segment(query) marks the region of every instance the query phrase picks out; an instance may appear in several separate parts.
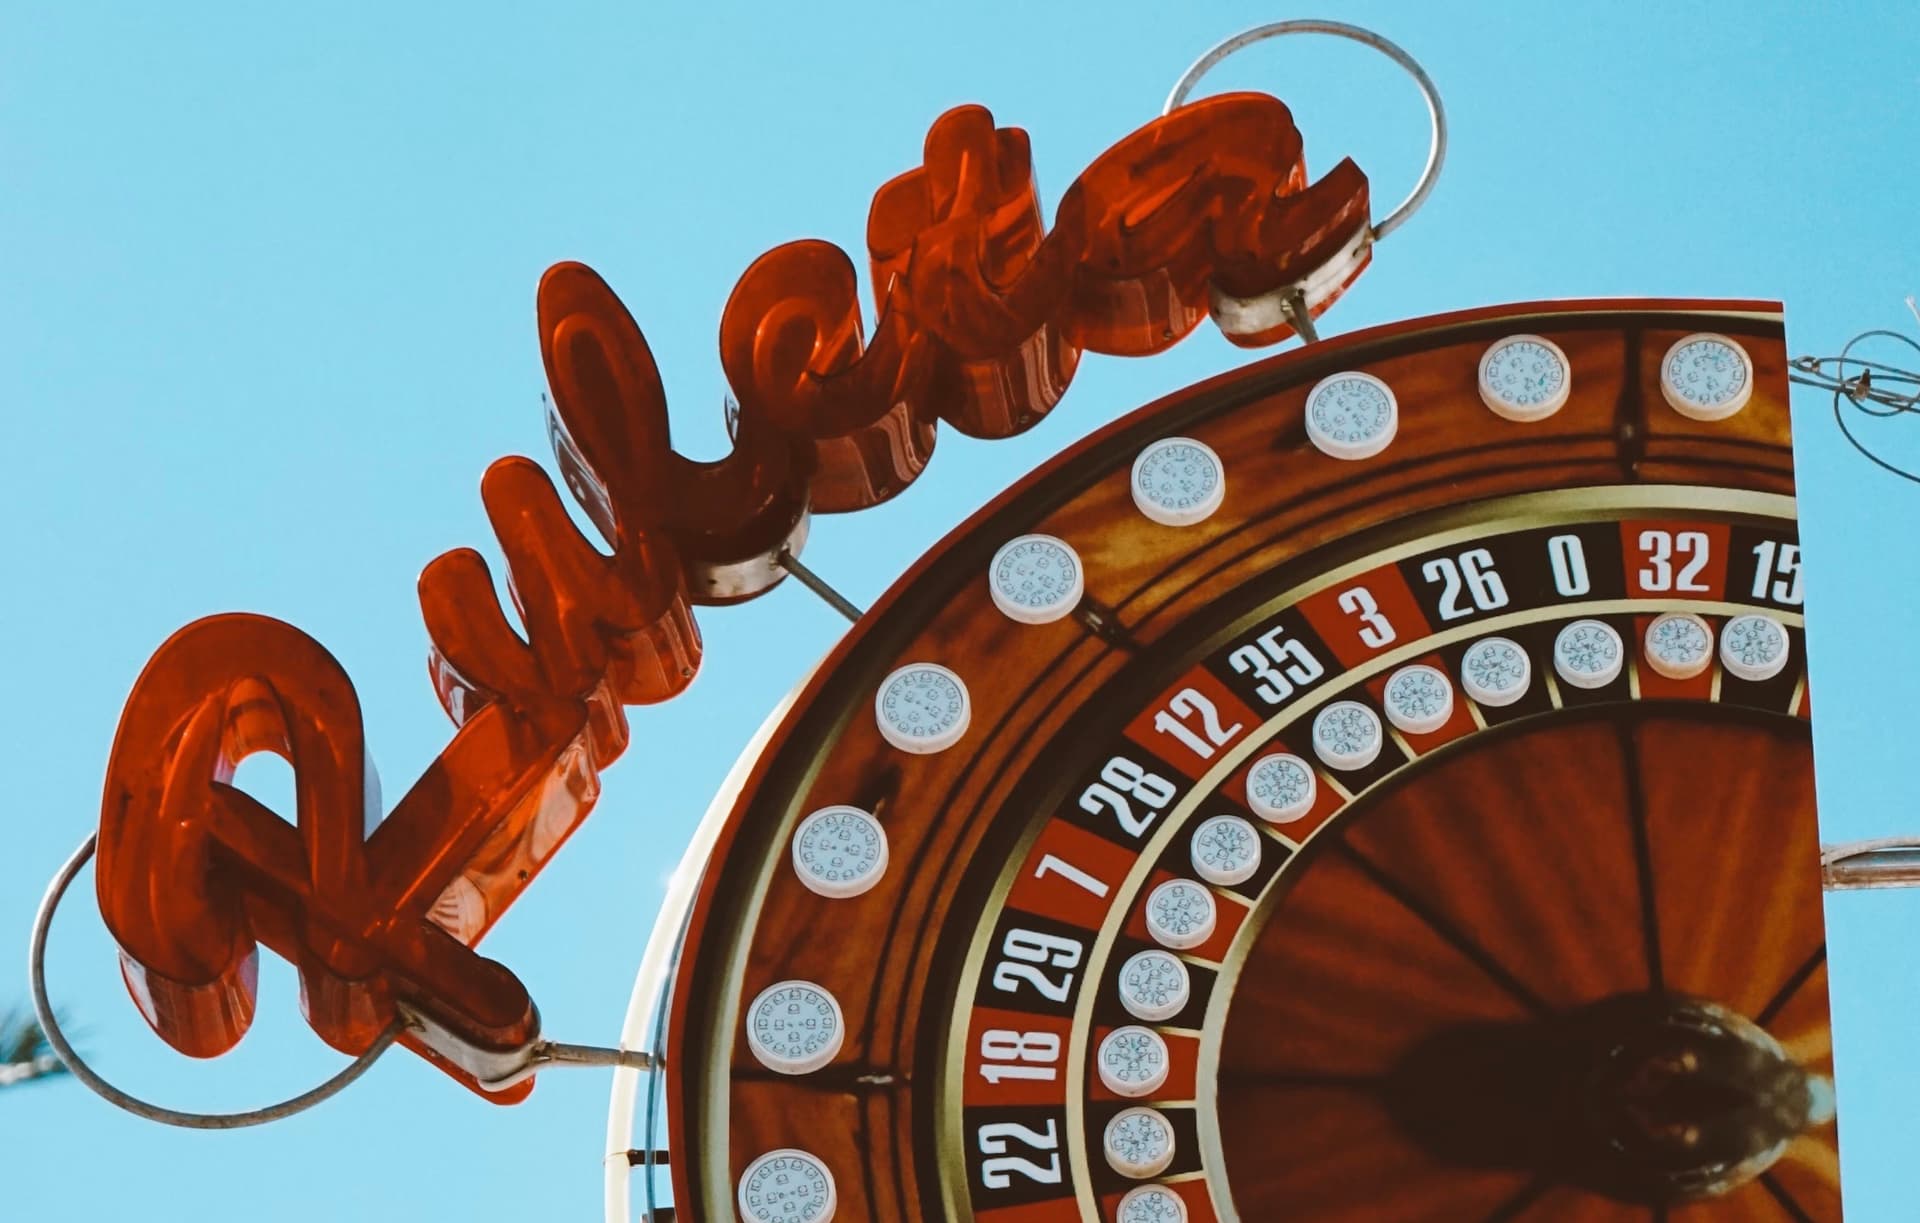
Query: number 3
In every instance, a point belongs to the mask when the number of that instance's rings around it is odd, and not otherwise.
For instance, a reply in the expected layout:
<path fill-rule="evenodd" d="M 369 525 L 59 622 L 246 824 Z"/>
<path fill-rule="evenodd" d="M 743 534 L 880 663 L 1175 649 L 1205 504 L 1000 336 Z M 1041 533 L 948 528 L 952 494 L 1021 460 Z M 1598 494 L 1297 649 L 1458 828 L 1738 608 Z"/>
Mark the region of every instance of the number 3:
<path fill-rule="evenodd" d="M 1355 587 L 1341 593 L 1338 600 L 1341 609 L 1359 617 L 1362 623 L 1358 633 L 1360 640 L 1370 648 L 1379 649 L 1393 642 L 1397 636 L 1395 629 L 1380 611 L 1376 599 L 1366 587 Z"/>

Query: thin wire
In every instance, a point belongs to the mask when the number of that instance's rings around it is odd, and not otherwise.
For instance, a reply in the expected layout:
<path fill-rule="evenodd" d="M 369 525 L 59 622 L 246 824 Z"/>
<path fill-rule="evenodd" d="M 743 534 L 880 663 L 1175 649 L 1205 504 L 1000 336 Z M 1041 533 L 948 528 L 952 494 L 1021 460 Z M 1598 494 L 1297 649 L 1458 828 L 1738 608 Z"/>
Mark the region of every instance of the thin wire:
<path fill-rule="evenodd" d="M 1796 383 L 1832 391 L 1834 418 L 1843 436 L 1861 455 L 1880 468 L 1910 482 L 1920 484 L 1920 476 L 1880 457 L 1855 434 L 1847 421 L 1843 401 L 1866 416 L 1883 419 L 1920 412 L 1920 374 L 1888 363 L 1852 356 L 1854 348 L 1867 340 L 1879 338 L 1894 340 L 1920 356 L 1920 343 L 1899 332 L 1879 328 L 1859 334 L 1847 343 L 1836 357 L 1799 357 L 1791 363 L 1789 378 Z M 1911 298 L 1907 302 L 1920 315 Z"/>
<path fill-rule="evenodd" d="M 1297 34 L 1324 34 L 1349 39 L 1381 52 L 1412 76 L 1422 93 L 1430 116 L 1431 136 L 1426 164 L 1412 193 L 1372 230 L 1376 243 L 1398 228 L 1427 200 L 1437 180 L 1448 148 L 1448 130 L 1444 107 L 1437 87 L 1418 61 L 1392 41 L 1366 28 L 1331 20 L 1303 19 L 1262 25 L 1226 39 L 1200 57 L 1175 84 L 1163 108 L 1163 116 L 1183 103 L 1202 77 L 1224 59 L 1255 42 Z"/>
<path fill-rule="evenodd" d="M 46 945 L 53 917 L 69 885 L 95 852 L 98 837 L 91 833 L 50 882 L 35 918 L 30 943 L 30 989 L 37 1020 L 49 1044 L 75 1078 L 111 1104 L 145 1119 L 184 1128 L 218 1130 L 243 1128 L 291 1117 L 327 1100 L 361 1077 L 392 1046 L 407 1026 L 399 1020 L 382 1032 L 368 1049 L 326 1082 L 296 1097 L 260 1108 L 236 1113 L 216 1114 L 175 1110 L 147 1102 L 116 1087 L 91 1068 L 66 1039 L 48 999 L 45 976 Z"/>

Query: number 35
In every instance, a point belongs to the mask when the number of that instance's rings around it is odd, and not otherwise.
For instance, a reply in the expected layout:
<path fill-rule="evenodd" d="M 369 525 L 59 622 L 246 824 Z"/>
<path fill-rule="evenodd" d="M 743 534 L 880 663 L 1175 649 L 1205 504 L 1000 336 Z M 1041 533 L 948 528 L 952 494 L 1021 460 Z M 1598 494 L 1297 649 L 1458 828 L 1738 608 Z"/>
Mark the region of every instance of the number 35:
<path fill-rule="evenodd" d="M 1260 635 L 1254 642 L 1237 647 L 1228 658 L 1233 671 L 1259 680 L 1254 692 L 1267 704 L 1276 705 L 1288 700 L 1297 685 L 1309 684 L 1324 674 L 1324 667 L 1296 640 L 1279 640 L 1285 628 L 1276 627 Z"/>

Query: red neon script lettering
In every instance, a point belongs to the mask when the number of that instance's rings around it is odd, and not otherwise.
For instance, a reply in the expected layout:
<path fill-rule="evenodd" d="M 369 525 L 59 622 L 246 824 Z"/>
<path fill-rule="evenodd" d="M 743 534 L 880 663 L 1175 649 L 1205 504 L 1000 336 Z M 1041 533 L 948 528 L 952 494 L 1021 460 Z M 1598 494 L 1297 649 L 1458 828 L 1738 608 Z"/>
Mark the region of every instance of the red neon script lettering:
<path fill-rule="evenodd" d="M 1348 161 L 1309 187 L 1291 114 L 1270 96 L 1236 93 L 1192 104 L 1135 132 L 1100 158 L 1064 195 L 1053 230 L 1042 225 L 1027 136 L 971 106 L 941 116 L 927 138 L 924 164 L 880 189 L 869 219 L 870 275 L 881 311 L 867 343 L 850 259 L 826 242 L 791 242 L 764 255 L 744 273 L 722 315 L 720 357 L 739 404 L 729 455 L 698 463 L 673 450 L 659 373 L 638 326 L 605 282 L 581 264 L 556 265 L 540 283 L 537 321 L 555 408 L 548 424 L 561 474 L 612 551 L 604 554 L 573 527 L 551 479 L 529 458 L 502 458 L 485 473 L 481 496 L 505 558 L 524 637 L 498 603 L 485 559 L 469 548 L 437 557 L 419 579 L 434 689 L 457 729 L 452 742 L 384 820 L 352 683 L 321 645 L 287 624 L 254 615 L 218 615 L 182 628 L 150 659 L 125 708 L 108 769 L 100 828 L 98 896 L 131 992 L 156 1033 L 187 1054 L 214 1057 L 242 1039 L 254 1014 L 259 942 L 297 965 L 310 1025 L 342 1052 L 362 1053 L 406 1003 L 477 1048 L 514 1050 L 537 1035 L 538 1017 L 522 983 L 472 949 L 593 808 L 603 770 L 629 743 L 624 706 L 665 701 L 690 683 L 702 653 L 690 605 L 735 602 L 769 588 L 768 558 L 802 532 L 809 513 L 859 510 L 899 493 L 927 464 L 939 420 L 976 436 L 1003 437 L 1030 427 L 1060 400 L 1083 351 L 1142 356 L 1167 348 L 1198 326 L 1213 290 L 1244 299 L 1284 290 L 1348 254 L 1352 267 L 1310 304 L 1321 310 L 1365 264 L 1350 251 L 1369 216 L 1366 178 Z M 239 761 L 260 750 L 282 755 L 295 771 L 296 821 L 289 823 L 231 784 Z M 1288 327 L 1232 335 L 1247 346 L 1279 341 Z M 407 1044 L 473 1083 L 410 1035 Z M 519 1100 L 530 1082 L 490 1098 Z"/>

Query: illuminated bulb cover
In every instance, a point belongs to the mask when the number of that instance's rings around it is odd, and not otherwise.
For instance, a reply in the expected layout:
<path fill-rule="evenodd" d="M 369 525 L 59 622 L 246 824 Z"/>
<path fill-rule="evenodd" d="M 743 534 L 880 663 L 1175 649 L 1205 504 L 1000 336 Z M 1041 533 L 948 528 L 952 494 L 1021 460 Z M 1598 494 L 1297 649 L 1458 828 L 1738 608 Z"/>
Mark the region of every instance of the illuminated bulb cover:
<path fill-rule="evenodd" d="M 1750 399 L 1754 382 L 1752 360 L 1742 347 L 1725 336 L 1701 332 L 1681 339 L 1670 348 L 1661 363 L 1661 386 L 1664 397 L 1674 410 L 1692 419 L 1707 422 L 1725 419 L 1740 411 Z"/>
<path fill-rule="evenodd" d="M 1606 686 L 1620 676 L 1624 663 L 1624 648 L 1619 634 L 1606 622 L 1583 618 L 1564 626 L 1557 635 L 1554 646 L 1555 671 L 1563 681 L 1580 688 L 1593 689 Z"/>
<path fill-rule="evenodd" d="M 1190 841 L 1190 858 L 1195 871 L 1203 879 L 1216 885 L 1229 886 L 1241 883 L 1252 877 L 1259 868 L 1262 854 L 1261 834 L 1246 820 L 1234 815 L 1220 815 L 1205 820 L 1195 830 Z"/>
<path fill-rule="evenodd" d="M 964 682 L 953 671 L 933 663 L 913 663 L 895 671 L 880 685 L 875 702 L 876 721 L 882 737 L 897 749 L 916 754 L 933 754 L 952 746 L 964 736 L 970 721 L 970 701 Z"/>
<path fill-rule="evenodd" d="M 1137 1106 L 1120 1111 L 1105 1126 L 1103 1145 L 1109 1165 L 1119 1174 L 1134 1179 L 1143 1179 L 1158 1175 L 1169 1166 L 1174 1156 L 1175 1138 L 1172 1126 L 1164 1115 L 1151 1107 Z"/>
<path fill-rule="evenodd" d="M 1758 614 L 1736 616 L 1725 625 L 1721 635 L 1720 654 L 1722 664 L 1728 673 L 1744 680 L 1759 682 L 1774 678 L 1785 668 L 1790 654 L 1791 640 L 1784 626 L 1772 617 Z"/>
<path fill-rule="evenodd" d="M 1476 642 L 1463 654 L 1460 667 L 1462 687 L 1471 699 L 1483 705 L 1499 707 L 1515 703 L 1524 696 L 1530 685 L 1532 674 L 1532 661 L 1524 649 L 1510 639 L 1502 637 L 1487 637 Z"/>
<path fill-rule="evenodd" d="M 1118 986 L 1122 1006 L 1134 1017 L 1148 1023 L 1158 1023 L 1171 1020 L 1185 1009 L 1191 996 L 1191 978 L 1185 963 L 1169 952 L 1150 949 L 1133 954 L 1122 966 Z"/>
<path fill-rule="evenodd" d="M 813 812 L 800 822 L 793 839 L 791 855 L 795 872 L 807 887 L 818 894 L 832 898 L 850 898 L 867 892 L 883 876 L 889 860 L 886 832 L 873 815 L 858 807 L 835 805 Z"/>
<path fill-rule="evenodd" d="M 1378 715 L 1365 704 L 1349 700 L 1332 702 L 1317 714 L 1313 722 L 1311 735 L 1315 752 L 1323 762 L 1335 769 L 1350 770 L 1364 768 L 1378 758 L 1385 737 Z"/>
<path fill-rule="evenodd" d="M 1122 1197 L 1115 1213 L 1116 1223 L 1188 1223 L 1189 1215 L 1184 1199 L 1172 1189 L 1163 1185 L 1143 1185 L 1135 1188 Z"/>
<path fill-rule="evenodd" d="M 1211 516 L 1224 501 L 1225 473 L 1220 457 L 1209 447 L 1193 438 L 1166 438 L 1151 444 L 1142 451 L 1132 467 L 1131 486 L 1135 505 L 1146 517 L 1165 526 L 1191 526 Z"/>
<path fill-rule="evenodd" d="M 1644 636 L 1644 654 L 1649 667 L 1657 673 L 1670 679 L 1683 680 L 1702 674 L 1711 663 L 1714 651 L 1714 635 L 1711 626 L 1701 617 L 1688 613 L 1666 613 L 1650 622 Z"/>
<path fill-rule="evenodd" d="M 1084 594 L 1084 574 L 1079 557 L 1066 542 L 1045 534 L 1030 534 L 1012 539 L 997 551 L 989 567 L 990 596 L 1001 612 L 1017 622 L 1043 625 L 1068 616 Z"/>
<path fill-rule="evenodd" d="M 744 1223 L 825 1223 L 833 1218 L 838 1202 L 833 1176 L 820 1160 L 805 1151 L 788 1148 L 771 1151 L 752 1162 L 741 1176 L 738 1192 L 738 1203 Z"/>
<path fill-rule="evenodd" d="M 1258 816 L 1271 823 L 1284 824 L 1297 821 L 1311 812 L 1317 795 L 1317 779 L 1311 766 L 1298 756 L 1288 753 L 1277 753 L 1260 758 L 1249 770 L 1246 783 L 1246 796 L 1249 805 Z"/>
<path fill-rule="evenodd" d="M 1370 374 L 1349 370 L 1318 382 L 1306 399 L 1305 428 L 1313 444 L 1327 455 L 1344 460 L 1363 460 L 1386 450 L 1396 436 L 1398 420 L 1396 396 L 1385 382 Z"/>
<path fill-rule="evenodd" d="M 1197 881 L 1174 879 L 1162 883 L 1149 894 L 1146 909 L 1146 924 L 1150 935 L 1164 946 L 1178 950 L 1186 950 L 1203 945 L 1212 934 L 1217 920 L 1216 902 L 1211 892 Z"/>
<path fill-rule="evenodd" d="M 1525 423 L 1550 417 L 1567 403 L 1571 386 L 1571 367 L 1564 352 L 1551 341 L 1536 335 L 1514 335 L 1498 341 L 1486 350 L 1479 365 L 1478 377 L 1481 399 L 1495 414 L 1509 420 Z"/>
<path fill-rule="evenodd" d="M 838 1002 L 823 988 L 811 982 L 790 979 L 768 987 L 756 997 L 746 1014 L 748 1042 L 757 1059 L 770 1069 L 789 1075 L 808 1074 L 829 1064 L 838 1053 L 844 1040 L 844 1023 Z"/>
<path fill-rule="evenodd" d="M 1144 1026 L 1130 1025 L 1113 1030 L 1100 1042 L 1095 1059 L 1101 1082 L 1111 1091 L 1120 1096 L 1134 1098 L 1150 1096 L 1163 1087 L 1170 1073 L 1170 1055 L 1165 1041 L 1159 1034 Z"/>
<path fill-rule="evenodd" d="M 1393 672 L 1385 687 L 1383 703 L 1389 721 L 1403 733 L 1424 734 L 1440 730 L 1450 719 L 1454 703 L 1452 684 L 1445 674 L 1436 668 L 1425 664 L 1414 664 Z"/>

